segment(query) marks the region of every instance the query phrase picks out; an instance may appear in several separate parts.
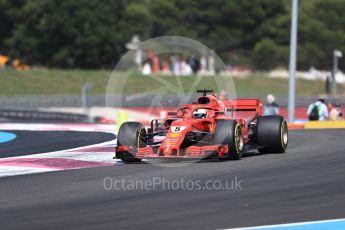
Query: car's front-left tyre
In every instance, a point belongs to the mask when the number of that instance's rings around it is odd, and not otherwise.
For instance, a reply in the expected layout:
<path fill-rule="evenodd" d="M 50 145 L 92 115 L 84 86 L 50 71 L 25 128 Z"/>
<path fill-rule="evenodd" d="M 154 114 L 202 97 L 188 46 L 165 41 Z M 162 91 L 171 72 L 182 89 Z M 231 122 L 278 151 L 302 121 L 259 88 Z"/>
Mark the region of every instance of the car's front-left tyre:
<path fill-rule="evenodd" d="M 216 130 L 214 134 L 213 141 L 214 144 L 221 145 L 228 145 L 228 159 L 235 160 L 237 160 L 241 158 L 242 154 L 241 154 L 243 147 L 243 139 L 242 130 L 240 124 L 238 124 L 236 120 L 217 120 L 216 123 Z"/>
<path fill-rule="evenodd" d="M 136 157 L 136 153 L 137 155 L 138 148 L 146 147 L 147 145 L 144 139 L 144 135 L 146 134 L 146 130 L 143 124 L 142 124 L 138 122 L 126 122 L 121 125 L 121 126 L 118 133 L 117 141 L 117 145 L 118 147 L 123 146 L 129 147 L 130 148 L 126 151 L 117 152 L 116 154 L 116 158 L 118 158 L 125 162 L 137 162 L 141 160 L 137 158 Z"/>

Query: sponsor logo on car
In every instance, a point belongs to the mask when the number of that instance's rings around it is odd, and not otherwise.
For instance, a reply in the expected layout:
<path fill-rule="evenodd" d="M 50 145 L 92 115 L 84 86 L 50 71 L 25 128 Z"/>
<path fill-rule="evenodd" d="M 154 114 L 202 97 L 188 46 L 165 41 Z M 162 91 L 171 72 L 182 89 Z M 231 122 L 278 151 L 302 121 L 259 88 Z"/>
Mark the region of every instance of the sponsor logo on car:
<path fill-rule="evenodd" d="M 168 135 L 170 138 L 179 138 L 177 137 L 181 136 L 181 133 L 175 132 L 173 132 Z"/>

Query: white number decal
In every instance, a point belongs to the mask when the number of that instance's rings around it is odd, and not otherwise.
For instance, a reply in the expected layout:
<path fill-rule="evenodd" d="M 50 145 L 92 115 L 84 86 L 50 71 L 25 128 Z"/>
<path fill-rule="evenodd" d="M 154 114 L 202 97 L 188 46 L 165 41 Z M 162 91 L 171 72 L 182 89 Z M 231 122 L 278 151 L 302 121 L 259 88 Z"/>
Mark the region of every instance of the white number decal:
<path fill-rule="evenodd" d="M 178 133 L 183 131 L 186 127 L 184 126 L 172 126 L 171 129 L 172 132 L 174 132 Z"/>

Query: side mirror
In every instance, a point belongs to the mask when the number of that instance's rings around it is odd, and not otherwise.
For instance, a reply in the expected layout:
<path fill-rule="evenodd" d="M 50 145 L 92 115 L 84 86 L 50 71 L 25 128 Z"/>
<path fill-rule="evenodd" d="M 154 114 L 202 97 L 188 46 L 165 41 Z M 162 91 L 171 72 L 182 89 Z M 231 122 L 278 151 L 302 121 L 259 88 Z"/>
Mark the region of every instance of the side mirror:
<path fill-rule="evenodd" d="M 164 122 L 166 120 L 157 119 L 155 119 L 151 121 L 151 127 L 149 129 L 151 130 L 151 134 L 153 132 L 157 132 L 162 131 L 166 129 Z"/>

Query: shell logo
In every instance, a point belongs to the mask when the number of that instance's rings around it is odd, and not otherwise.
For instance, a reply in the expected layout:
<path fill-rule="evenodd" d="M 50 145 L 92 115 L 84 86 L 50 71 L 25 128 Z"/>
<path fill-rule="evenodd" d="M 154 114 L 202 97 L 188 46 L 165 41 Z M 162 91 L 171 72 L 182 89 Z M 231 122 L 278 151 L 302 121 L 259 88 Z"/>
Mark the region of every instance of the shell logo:
<path fill-rule="evenodd" d="M 182 133 L 172 132 L 174 133 L 170 133 L 169 136 L 171 138 L 178 138 L 181 134 Z"/>

